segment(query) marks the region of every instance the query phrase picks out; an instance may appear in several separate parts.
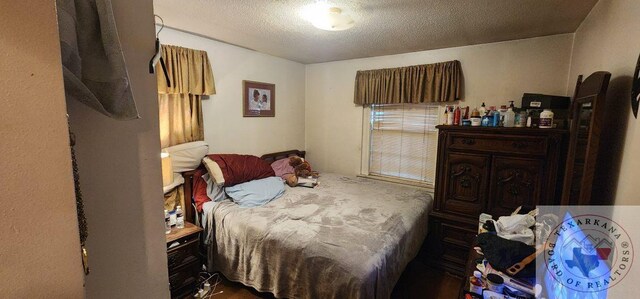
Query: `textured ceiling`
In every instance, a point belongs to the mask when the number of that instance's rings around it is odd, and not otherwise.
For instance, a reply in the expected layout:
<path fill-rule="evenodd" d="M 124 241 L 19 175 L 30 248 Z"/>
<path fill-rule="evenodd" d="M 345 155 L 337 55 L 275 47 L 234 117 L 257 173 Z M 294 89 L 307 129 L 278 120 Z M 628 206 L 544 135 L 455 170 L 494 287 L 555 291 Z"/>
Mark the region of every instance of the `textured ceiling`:
<path fill-rule="evenodd" d="M 351 15 L 357 24 L 347 31 L 330 32 L 317 29 L 300 17 L 299 13 L 303 6 L 315 2 L 308 0 L 154 0 L 155 13 L 163 18 L 166 26 L 269 54 L 304 63 L 313 63 L 411 52 L 574 32 L 598 0 L 353 0 L 333 0 L 329 2 L 338 6 Z"/>

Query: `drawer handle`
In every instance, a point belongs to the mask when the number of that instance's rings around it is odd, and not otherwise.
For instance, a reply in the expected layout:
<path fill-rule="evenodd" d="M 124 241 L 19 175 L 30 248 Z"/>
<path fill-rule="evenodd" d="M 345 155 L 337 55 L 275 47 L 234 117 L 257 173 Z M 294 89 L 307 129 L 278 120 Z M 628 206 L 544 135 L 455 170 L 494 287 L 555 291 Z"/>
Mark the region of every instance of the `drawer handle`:
<path fill-rule="evenodd" d="M 518 142 L 514 141 L 512 144 L 513 147 L 520 149 L 520 148 L 524 148 L 528 146 L 526 143 L 522 142 Z"/>
<path fill-rule="evenodd" d="M 461 140 L 462 144 L 471 145 L 475 144 L 475 140 L 474 139 L 470 139 L 466 138 Z"/>

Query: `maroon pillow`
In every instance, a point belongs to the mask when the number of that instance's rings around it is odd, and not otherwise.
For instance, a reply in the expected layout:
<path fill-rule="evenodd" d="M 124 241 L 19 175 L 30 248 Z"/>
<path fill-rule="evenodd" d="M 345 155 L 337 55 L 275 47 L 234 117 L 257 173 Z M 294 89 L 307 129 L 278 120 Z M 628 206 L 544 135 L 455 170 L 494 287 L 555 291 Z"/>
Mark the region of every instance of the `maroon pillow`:
<path fill-rule="evenodd" d="M 207 186 L 206 181 L 201 177 L 208 172 L 204 167 L 199 167 L 195 172 L 193 176 L 192 189 L 192 197 L 196 204 L 196 208 L 198 212 L 202 212 L 202 205 L 207 202 L 212 200 L 207 196 Z"/>
<path fill-rule="evenodd" d="M 223 186 L 227 187 L 253 180 L 275 176 L 275 172 L 267 162 L 255 156 L 249 155 L 227 154 L 215 154 L 213 155 L 208 155 L 208 157 L 218 164 L 222 172 L 225 181 Z"/>

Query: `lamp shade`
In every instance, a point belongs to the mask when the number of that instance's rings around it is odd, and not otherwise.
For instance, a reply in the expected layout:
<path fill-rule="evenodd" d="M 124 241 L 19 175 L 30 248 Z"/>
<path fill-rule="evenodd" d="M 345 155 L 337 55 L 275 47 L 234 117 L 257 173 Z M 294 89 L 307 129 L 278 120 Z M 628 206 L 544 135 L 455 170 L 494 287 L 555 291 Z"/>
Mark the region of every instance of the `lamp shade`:
<path fill-rule="evenodd" d="M 169 153 L 163 152 L 161 153 L 162 169 L 163 187 L 166 186 L 170 185 L 173 181 L 173 175 L 171 159 Z"/>

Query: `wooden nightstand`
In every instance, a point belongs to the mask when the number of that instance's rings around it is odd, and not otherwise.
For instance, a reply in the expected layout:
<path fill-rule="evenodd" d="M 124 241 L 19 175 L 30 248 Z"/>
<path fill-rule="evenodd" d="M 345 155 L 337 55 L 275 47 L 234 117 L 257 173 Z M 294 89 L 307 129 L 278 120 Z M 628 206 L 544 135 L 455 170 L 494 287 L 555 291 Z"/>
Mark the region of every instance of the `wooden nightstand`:
<path fill-rule="evenodd" d="M 168 263 L 168 269 L 170 288 L 172 298 L 184 298 L 191 295 L 195 292 L 198 277 L 202 267 L 202 263 L 199 252 L 200 235 L 203 229 L 185 221 L 185 227 L 181 229 L 173 228 L 171 232 L 166 236 Z"/>

